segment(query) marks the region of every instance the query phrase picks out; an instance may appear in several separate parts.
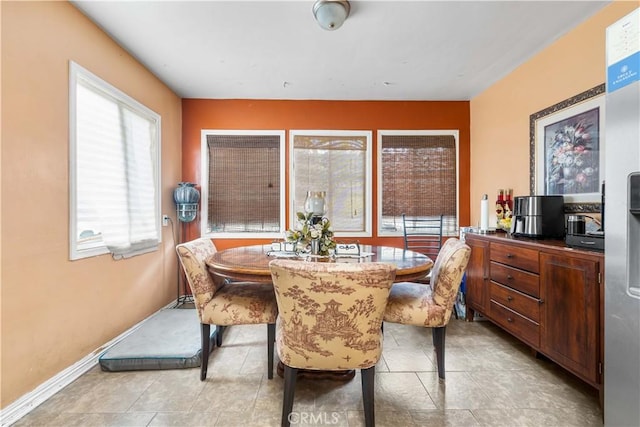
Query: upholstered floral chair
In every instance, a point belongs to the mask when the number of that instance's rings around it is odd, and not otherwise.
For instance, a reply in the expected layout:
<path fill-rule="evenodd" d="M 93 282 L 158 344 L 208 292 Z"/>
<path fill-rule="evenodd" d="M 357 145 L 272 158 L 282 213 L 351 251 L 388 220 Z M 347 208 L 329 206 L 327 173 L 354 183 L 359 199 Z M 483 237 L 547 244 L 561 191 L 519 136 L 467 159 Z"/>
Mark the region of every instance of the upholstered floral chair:
<path fill-rule="evenodd" d="M 277 315 L 277 305 L 272 285 L 243 282 L 226 282 L 222 280 L 215 280 L 209 272 L 205 263 L 205 259 L 216 252 L 216 248 L 210 239 L 198 239 L 189 242 L 177 245 L 176 250 L 194 298 L 195 305 L 201 324 L 202 353 L 201 382 L 206 378 L 209 354 L 210 325 L 221 327 L 236 325 L 259 324 L 267 324 L 268 370 L 268 379 L 273 378 L 273 368 L 275 329 L 275 323 Z M 221 333 L 216 333 L 217 346 L 221 346 Z"/>
<path fill-rule="evenodd" d="M 396 266 L 384 263 L 339 263 L 307 262 L 279 259 L 269 262 L 280 313 L 276 325 L 276 348 L 279 356 L 284 365 L 284 388 L 282 426 L 290 426 L 289 417 L 292 411 L 297 369 L 316 370 L 340 370 L 361 369 L 365 421 L 367 426 L 374 426 L 374 389 L 375 367 L 380 358 L 382 350 L 382 339 L 381 324 L 390 288 L 395 277 Z"/>
<path fill-rule="evenodd" d="M 438 375 L 441 380 L 445 380 L 444 355 L 445 331 L 453 310 L 455 300 L 472 250 L 468 246 L 457 239 L 452 238 L 447 240 L 440 250 L 431 273 L 431 285 L 427 286 L 421 283 L 405 282 L 396 283 L 392 287 L 384 317 L 385 322 L 404 324 L 432 328 L 433 339 L 436 355 Z"/>

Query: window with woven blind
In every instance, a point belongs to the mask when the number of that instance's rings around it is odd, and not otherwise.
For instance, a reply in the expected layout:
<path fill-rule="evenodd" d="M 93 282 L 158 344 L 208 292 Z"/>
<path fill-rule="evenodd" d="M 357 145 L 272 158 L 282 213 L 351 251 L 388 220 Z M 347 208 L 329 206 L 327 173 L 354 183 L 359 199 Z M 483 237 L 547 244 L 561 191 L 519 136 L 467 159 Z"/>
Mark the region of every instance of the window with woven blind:
<path fill-rule="evenodd" d="M 326 216 L 331 222 L 332 229 L 337 236 L 371 236 L 371 214 L 372 210 L 371 197 L 371 163 L 372 159 L 371 140 L 372 133 L 368 131 L 307 131 L 291 130 L 290 134 L 292 158 L 291 200 L 292 206 L 292 225 L 296 212 L 303 212 L 305 199 L 308 191 L 326 191 Z"/>
<path fill-rule="evenodd" d="M 117 259 L 156 250 L 161 240 L 160 225 L 160 116 L 87 70 L 71 61 L 69 90 L 70 98 L 70 259 L 74 260 L 102 254 L 110 253 Z"/>
<path fill-rule="evenodd" d="M 412 217 L 421 218 L 443 215 L 443 234 L 456 235 L 458 226 L 458 131 L 378 131 L 379 175 L 379 235 L 398 235 L 402 233 L 402 214 Z"/>
<path fill-rule="evenodd" d="M 237 238 L 248 237 L 282 237 L 284 230 L 284 131 L 237 131 L 207 130 L 203 132 L 202 149 L 203 170 L 202 199 L 202 236 L 208 236 Z"/>

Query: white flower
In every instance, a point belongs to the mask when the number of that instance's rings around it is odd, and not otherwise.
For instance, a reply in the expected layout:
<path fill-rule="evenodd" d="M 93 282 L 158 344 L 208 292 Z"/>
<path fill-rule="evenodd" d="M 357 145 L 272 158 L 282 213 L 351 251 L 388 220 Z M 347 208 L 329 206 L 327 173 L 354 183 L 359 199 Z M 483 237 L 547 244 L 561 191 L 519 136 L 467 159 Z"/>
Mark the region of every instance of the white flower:
<path fill-rule="evenodd" d="M 564 129 L 564 133 L 570 137 L 571 138 L 574 136 L 575 132 L 575 128 L 572 126 L 565 126 Z"/>

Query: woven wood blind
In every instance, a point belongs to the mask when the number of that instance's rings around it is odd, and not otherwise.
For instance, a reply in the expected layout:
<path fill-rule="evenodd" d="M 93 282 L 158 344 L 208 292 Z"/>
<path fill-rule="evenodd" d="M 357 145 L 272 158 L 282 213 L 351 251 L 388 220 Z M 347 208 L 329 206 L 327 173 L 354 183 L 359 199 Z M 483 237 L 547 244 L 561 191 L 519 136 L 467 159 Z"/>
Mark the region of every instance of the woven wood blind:
<path fill-rule="evenodd" d="M 382 216 L 396 218 L 403 213 L 417 217 L 443 215 L 456 218 L 456 156 L 455 137 L 451 135 L 383 135 L 382 140 Z"/>
<path fill-rule="evenodd" d="M 208 229 L 213 232 L 278 232 L 280 228 L 280 137 L 276 135 L 207 135 L 207 142 L 209 161 Z"/>

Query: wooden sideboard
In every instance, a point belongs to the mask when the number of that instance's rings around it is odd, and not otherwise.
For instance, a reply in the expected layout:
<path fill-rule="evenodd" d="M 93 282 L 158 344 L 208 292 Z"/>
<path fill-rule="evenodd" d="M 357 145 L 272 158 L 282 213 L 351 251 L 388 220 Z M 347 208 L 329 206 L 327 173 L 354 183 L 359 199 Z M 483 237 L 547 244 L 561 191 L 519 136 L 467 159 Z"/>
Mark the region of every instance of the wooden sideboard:
<path fill-rule="evenodd" d="M 567 248 L 563 240 L 548 240 L 511 237 L 501 232 L 487 235 L 466 234 L 466 243 L 473 249 L 467 271 L 466 294 L 467 320 L 473 320 L 477 312 L 530 346 L 534 350 L 544 355 L 599 390 L 602 400 L 603 333 L 604 257 L 602 253 Z"/>

